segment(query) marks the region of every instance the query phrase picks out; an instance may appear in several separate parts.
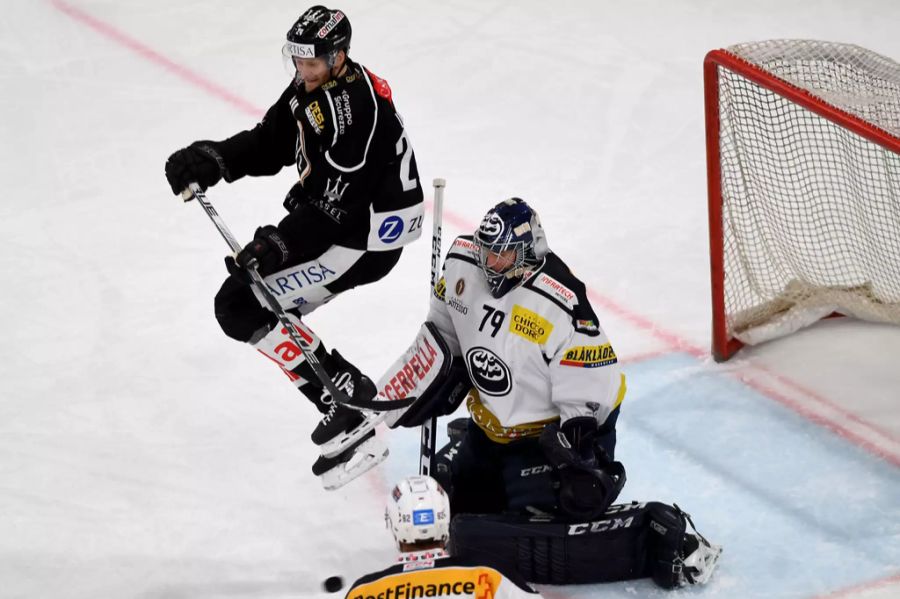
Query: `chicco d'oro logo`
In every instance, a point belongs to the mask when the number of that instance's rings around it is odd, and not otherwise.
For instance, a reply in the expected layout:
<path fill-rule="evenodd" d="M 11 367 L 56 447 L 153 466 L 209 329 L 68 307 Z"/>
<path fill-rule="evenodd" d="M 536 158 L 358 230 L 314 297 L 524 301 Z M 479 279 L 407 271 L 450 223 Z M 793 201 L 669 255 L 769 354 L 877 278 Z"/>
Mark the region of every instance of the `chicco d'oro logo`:
<path fill-rule="evenodd" d="M 507 365 L 495 354 L 487 348 L 479 347 L 474 347 L 466 353 L 466 365 L 473 383 L 481 392 L 493 396 L 502 396 L 510 393 L 512 381 L 511 373 Z"/>
<path fill-rule="evenodd" d="M 497 238 L 502 234 L 504 227 L 504 221 L 495 213 L 491 212 L 486 215 L 479 226 L 479 237 L 484 240 L 487 241 Z"/>

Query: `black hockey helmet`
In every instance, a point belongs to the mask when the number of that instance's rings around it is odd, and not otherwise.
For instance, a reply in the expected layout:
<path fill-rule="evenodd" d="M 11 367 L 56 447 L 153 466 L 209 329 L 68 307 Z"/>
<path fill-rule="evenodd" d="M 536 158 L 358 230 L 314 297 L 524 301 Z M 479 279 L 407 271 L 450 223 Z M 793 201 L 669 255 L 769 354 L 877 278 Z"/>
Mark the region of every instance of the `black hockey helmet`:
<path fill-rule="evenodd" d="M 526 272 L 540 265 L 548 251 L 546 237 L 537 214 L 526 202 L 519 198 L 511 198 L 497 204 L 485 215 L 474 235 L 474 240 L 479 250 L 478 260 L 485 276 L 492 295 L 496 298 L 501 297 L 521 282 Z M 496 257 L 505 253 L 512 254 L 512 250 L 516 254 L 498 268 Z"/>
<path fill-rule="evenodd" d="M 332 66 L 338 50 L 349 51 L 352 31 L 349 20 L 341 10 L 331 9 L 320 5 L 316 5 L 306 10 L 298 19 L 287 33 L 286 40 L 283 50 L 283 55 L 299 58 L 310 58 L 325 57 Z"/>

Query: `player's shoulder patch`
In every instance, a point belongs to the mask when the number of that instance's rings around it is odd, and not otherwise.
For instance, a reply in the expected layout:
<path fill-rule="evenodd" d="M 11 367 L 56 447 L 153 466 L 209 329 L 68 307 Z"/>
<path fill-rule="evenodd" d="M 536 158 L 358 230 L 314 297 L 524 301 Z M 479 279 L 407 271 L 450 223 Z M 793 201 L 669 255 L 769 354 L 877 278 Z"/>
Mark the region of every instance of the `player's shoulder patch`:
<path fill-rule="evenodd" d="M 446 281 L 444 276 L 441 276 L 437 283 L 435 285 L 432 290 L 434 296 L 439 300 L 443 302 L 446 298 Z"/>
<path fill-rule="evenodd" d="M 615 352 L 610 343 L 592 346 L 575 346 L 566 348 L 560 363 L 561 366 L 565 366 L 583 368 L 594 368 L 617 364 L 617 357 Z"/>
<path fill-rule="evenodd" d="M 571 314 L 579 304 L 587 303 L 584 285 L 571 272 L 565 264 L 554 253 L 549 253 L 546 257 L 543 266 L 539 269 L 524 283 L 525 287 L 549 299 Z"/>
<path fill-rule="evenodd" d="M 446 257 L 447 260 L 455 259 L 464 261 L 478 266 L 478 247 L 471 235 L 463 235 L 456 238 L 451 245 Z"/>
<path fill-rule="evenodd" d="M 524 283 L 524 287 L 550 300 L 571 316 L 573 326 L 576 330 L 589 336 L 595 336 L 600 334 L 598 322 L 588 299 L 585 285 L 571 272 L 566 264 L 553 253 L 549 253 L 546 257 L 543 267 L 538 270 Z"/>
<path fill-rule="evenodd" d="M 392 91 L 388 82 L 384 79 L 376 75 L 367 68 L 363 67 L 371 82 L 374 90 L 376 94 L 390 102 L 392 102 Z"/>

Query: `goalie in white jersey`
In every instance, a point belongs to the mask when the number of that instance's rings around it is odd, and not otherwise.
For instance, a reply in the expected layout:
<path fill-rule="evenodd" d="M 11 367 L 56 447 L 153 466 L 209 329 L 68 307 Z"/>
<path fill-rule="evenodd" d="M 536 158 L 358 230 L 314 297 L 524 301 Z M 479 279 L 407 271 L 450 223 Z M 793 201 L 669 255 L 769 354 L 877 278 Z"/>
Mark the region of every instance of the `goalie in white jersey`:
<path fill-rule="evenodd" d="M 461 356 L 473 387 L 465 399 L 472 419 L 453 460 L 451 487 L 454 512 L 496 512 L 534 507 L 586 518 L 602 512 L 614 500 L 624 481 L 624 471 L 614 459 L 616 418 L 627 387 L 615 354 L 588 301 L 584 286 L 557 255 L 550 252 L 538 214 L 518 197 L 501 202 L 486 214 L 474 236 L 458 236 L 446 256 L 443 276 L 435 290 L 428 316 L 454 356 Z"/>
<path fill-rule="evenodd" d="M 395 411 L 382 416 L 392 428 L 418 425 L 428 418 L 452 413 L 465 396 L 471 418 L 450 422 L 450 442 L 438 455 L 433 474 L 448 490 L 453 517 L 449 552 L 475 560 L 502 560 L 528 582 L 555 584 L 607 582 L 649 577 L 665 589 L 708 582 L 722 550 L 694 530 L 691 518 L 676 505 L 651 502 L 612 505 L 625 482 L 624 466 L 615 461 L 616 423 L 625 393 L 625 380 L 613 349 L 588 302 L 584 286 L 549 248 L 537 214 L 522 200 L 515 198 L 499 203 L 487 213 L 474 235 L 457 237 L 446 256 L 443 275 L 433 291 L 428 318 L 413 343 L 378 382 L 380 400 L 418 397 L 405 412 Z"/>

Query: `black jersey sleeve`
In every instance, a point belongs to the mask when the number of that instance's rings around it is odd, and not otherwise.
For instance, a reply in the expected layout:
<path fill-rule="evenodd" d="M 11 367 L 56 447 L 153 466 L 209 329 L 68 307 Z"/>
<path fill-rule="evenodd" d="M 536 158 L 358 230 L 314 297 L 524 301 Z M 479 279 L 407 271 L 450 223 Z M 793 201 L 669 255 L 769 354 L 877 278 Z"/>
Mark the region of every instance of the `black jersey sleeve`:
<path fill-rule="evenodd" d="M 294 95 L 293 85 L 289 85 L 256 126 L 251 129 L 243 131 L 215 144 L 216 148 L 222 156 L 225 168 L 224 178 L 229 183 L 246 176 L 264 176 L 277 174 L 283 167 L 294 164 L 298 130 L 291 109 L 290 100 Z"/>

